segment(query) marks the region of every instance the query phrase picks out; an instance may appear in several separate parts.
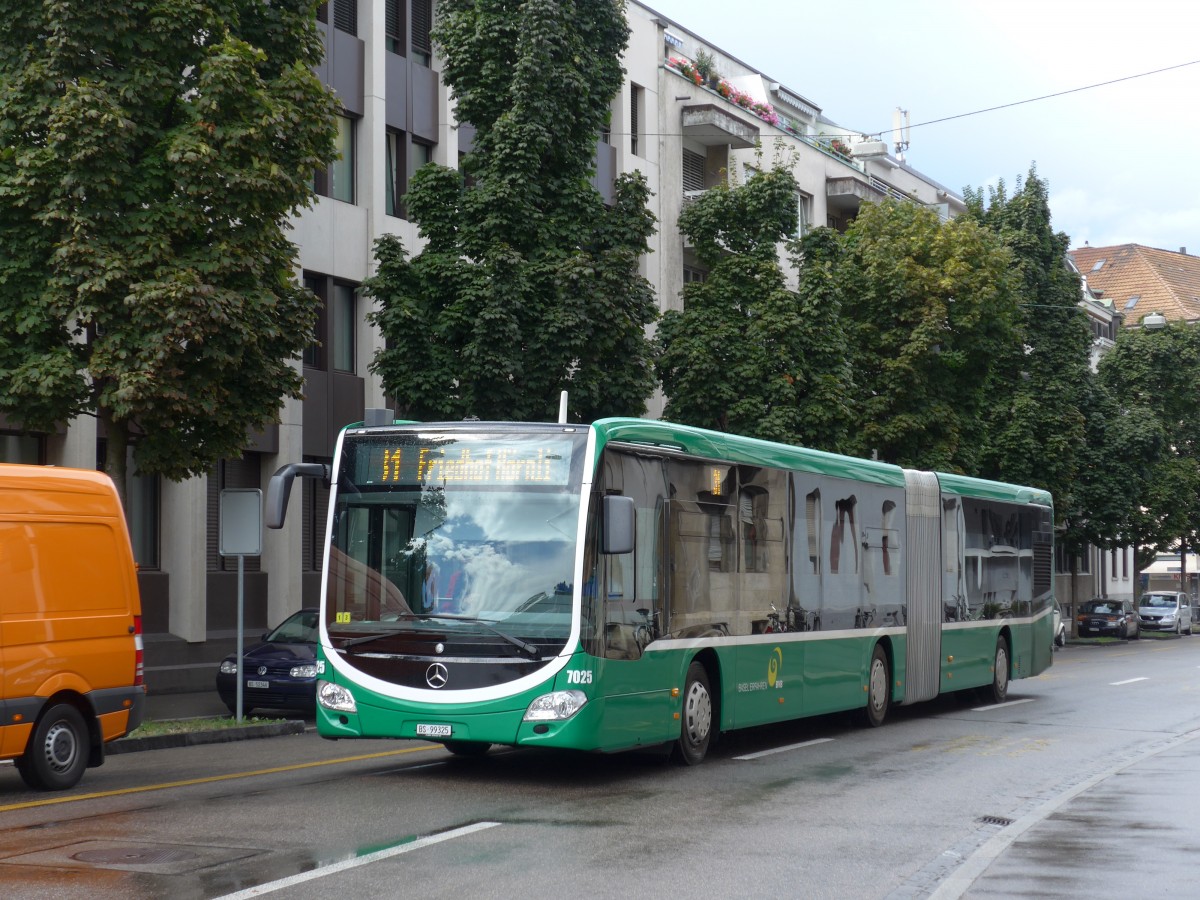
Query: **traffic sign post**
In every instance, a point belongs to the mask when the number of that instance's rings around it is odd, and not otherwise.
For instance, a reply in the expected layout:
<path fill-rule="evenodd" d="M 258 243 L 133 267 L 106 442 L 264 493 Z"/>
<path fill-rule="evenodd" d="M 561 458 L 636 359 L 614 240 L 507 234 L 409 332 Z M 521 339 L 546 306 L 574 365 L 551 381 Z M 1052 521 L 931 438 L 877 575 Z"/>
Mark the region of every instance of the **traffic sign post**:
<path fill-rule="evenodd" d="M 246 555 L 259 556 L 262 552 L 262 491 L 258 489 L 223 489 L 220 494 L 219 517 L 219 552 L 221 556 L 236 556 L 238 561 L 237 598 L 237 626 L 236 721 L 240 723 L 243 718 L 243 687 L 245 679 L 243 651 L 244 635 L 244 559 Z"/>

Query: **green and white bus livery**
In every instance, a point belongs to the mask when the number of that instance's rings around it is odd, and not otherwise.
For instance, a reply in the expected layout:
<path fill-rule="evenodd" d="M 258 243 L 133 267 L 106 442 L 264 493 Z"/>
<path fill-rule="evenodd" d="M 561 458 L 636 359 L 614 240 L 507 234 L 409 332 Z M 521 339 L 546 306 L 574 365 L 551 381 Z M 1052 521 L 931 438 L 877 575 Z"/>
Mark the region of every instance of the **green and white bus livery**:
<path fill-rule="evenodd" d="M 590 425 L 490 423 L 391 423 L 350 426 L 341 433 L 332 469 L 315 463 L 284 466 L 268 489 L 266 522 L 280 528 L 294 477 L 324 476 L 331 486 L 321 597 L 317 725 L 325 738 L 428 738 L 460 754 L 482 754 L 493 744 L 606 752 L 665 745 L 684 763 L 698 763 L 721 731 L 842 710 L 859 710 L 868 724 L 881 725 L 891 704 L 923 702 L 944 692 L 982 687 L 996 703 L 1005 700 L 1010 679 L 1035 675 L 1051 665 L 1053 522 L 1051 496 L 1043 490 L 900 467 L 657 421 L 607 418 Z"/>

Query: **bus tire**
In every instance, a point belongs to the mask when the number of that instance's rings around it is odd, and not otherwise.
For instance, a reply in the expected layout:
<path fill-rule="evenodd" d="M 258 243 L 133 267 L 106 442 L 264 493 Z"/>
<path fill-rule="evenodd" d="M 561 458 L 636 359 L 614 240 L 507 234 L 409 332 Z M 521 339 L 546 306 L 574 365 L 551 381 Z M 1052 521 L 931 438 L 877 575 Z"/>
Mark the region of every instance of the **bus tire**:
<path fill-rule="evenodd" d="M 872 728 L 883 725 L 890 706 L 890 690 L 891 676 L 886 652 L 881 644 L 876 644 L 874 648 L 868 674 L 867 704 L 862 715 L 864 723 Z"/>
<path fill-rule="evenodd" d="M 987 693 L 987 699 L 993 703 L 998 704 L 1006 702 L 1010 678 L 1009 674 L 1009 653 L 1008 642 L 1002 634 L 998 638 L 994 657 L 993 678 L 991 686 Z"/>
<path fill-rule="evenodd" d="M 31 735 L 24 754 L 16 760 L 16 767 L 24 782 L 31 788 L 47 791 L 68 789 L 79 782 L 87 765 L 89 753 L 89 733 L 82 715 L 73 705 L 61 703 L 49 708 L 40 718 Z"/>
<path fill-rule="evenodd" d="M 675 760 L 684 765 L 697 765 L 704 759 L 711 741 L 713 724 L 713 703 L 707 671 L 699 661 L 693 661 L 689 668 L 683 694 L 681 732 L 675 746 Z"/>
<path fill-rule="evenodd" d="M 491 744 L 486 742 L 456 741 L 448 741 L 444 743 L 445 748 L 452 754 L 457 756 L 469 758 L 477 758 L 485 756 L 490 750 Z"/>

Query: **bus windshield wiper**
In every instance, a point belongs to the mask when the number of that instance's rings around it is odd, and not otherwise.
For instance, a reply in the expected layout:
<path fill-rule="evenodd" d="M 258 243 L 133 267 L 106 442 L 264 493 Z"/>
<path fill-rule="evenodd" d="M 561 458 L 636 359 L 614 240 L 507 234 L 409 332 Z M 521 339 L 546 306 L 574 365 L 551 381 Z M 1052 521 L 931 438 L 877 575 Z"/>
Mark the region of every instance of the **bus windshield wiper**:
<path fill-rule="evenodd" d="M 532 659 L 537 659 L 540 651 L 537 646 L 514 636 L 498 628 L 491 622 L 476 617 L 453 615 L 414 615 L 413 618 L 426 619 L 435 619 L 468 622 L 477 624 L 490 631 L 516 647 Z"/>
<path fill-rule="evenodd" d="M 467 616 L 447 615 L 417 614 L 402 614 L 399 618 L 423 621 L 443 620 L 475 623 L 492 632 L 517 648 L 532 659 L 537 659 L 540 651 L 537 646 L 507 633 L 484 620 Z M 371 634 L 349 639 L 343 642 L 339 649 L 343 650 L 390 636 L 397 632 L 387 631 L 382 633 Z"/>

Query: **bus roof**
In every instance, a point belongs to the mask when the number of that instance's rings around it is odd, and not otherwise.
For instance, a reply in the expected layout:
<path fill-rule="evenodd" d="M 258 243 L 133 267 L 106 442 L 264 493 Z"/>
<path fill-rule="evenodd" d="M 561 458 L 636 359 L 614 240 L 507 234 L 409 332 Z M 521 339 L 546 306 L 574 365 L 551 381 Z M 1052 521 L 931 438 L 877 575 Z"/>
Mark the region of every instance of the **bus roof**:
<path fill-rule="evenodd" d="M 813 449 L 729 434 L 664 421 L 627 418 L 607 418 L 596 421 L 593 426 L 597 434 L 597 452 L 609 443 L 616 442 L 671 449 L 710 459 L 796 470 L 901 488 L 905 485 L 904 469 L 893 464 L 830 453 Z M 958 475 L 936 473 L 942 491 L 967 497 L 1052 506 L 1051 495 L 1044 490 Z"/>

